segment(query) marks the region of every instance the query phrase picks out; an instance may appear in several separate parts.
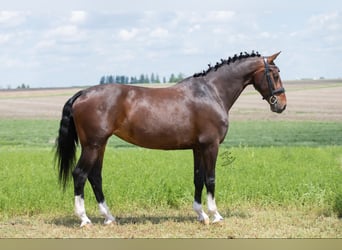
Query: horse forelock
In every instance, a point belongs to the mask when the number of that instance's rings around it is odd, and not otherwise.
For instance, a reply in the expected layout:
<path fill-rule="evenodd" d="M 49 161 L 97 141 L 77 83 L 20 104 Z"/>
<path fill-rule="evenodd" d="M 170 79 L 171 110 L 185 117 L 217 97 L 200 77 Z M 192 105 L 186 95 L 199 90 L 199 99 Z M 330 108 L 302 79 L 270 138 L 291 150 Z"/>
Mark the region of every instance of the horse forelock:
<path fill-rule="evenodd" d="M 217 71 L 216 70 L 224 65 L 228 65 L 242 59 L 253 57 L 258 57 L 262 56 L 257 52 L 254 52 L 254 49 L 250 54 L 246 52 L 242 52 L 238 55 L 236 54 L 232 57 L 228 57 L 228 59 L 221 59 L 221 61 L 216 63 L 213 67 L 211 64 L 208 64 L 208 69 L 201 72 L 197 73 L 194 74 L 193 77 L 197 77 L 204 76 L 211 71 L 213 70 Z"/>

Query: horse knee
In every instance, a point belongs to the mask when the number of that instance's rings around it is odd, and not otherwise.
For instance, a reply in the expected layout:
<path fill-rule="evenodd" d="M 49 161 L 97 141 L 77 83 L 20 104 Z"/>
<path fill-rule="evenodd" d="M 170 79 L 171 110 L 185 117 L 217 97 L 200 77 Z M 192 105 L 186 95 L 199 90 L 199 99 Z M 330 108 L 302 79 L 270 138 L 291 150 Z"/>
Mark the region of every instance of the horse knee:
<path fill-rule="evenodd" d="M 207 177 L 205 182 L 206 184 L 207 189 L 209 187 L 215 187 L 215 177 Z"/>

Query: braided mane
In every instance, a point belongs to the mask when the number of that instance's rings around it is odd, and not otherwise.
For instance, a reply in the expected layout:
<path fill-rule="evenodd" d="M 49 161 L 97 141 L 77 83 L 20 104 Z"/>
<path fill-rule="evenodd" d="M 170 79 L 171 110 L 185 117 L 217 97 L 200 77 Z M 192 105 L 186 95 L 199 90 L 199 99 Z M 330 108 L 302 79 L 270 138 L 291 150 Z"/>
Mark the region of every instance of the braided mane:
<path fill-rule="evenodd" d="M 240 60 L 245 58 L 254 57 L 258 57 L 262 56 L 257 52 L 254 52 L 254 49 L 251 54 L 250 54 L 246 52 L 242 53 L 242 52 L 238 55 L 236 54 L 232 57 L 227 58 L 229 59 L 221 59 L 221 62 L 217 62 L 214 67 L 210 65 L 212 64 L 208 64 L 208 69 L 201 72 L 197 73 L 194 74 L 193 77 L 197 77 L 204 76 L 209 72 L 214 69 L 215 71 L 222 66 L 226 64 L 234 63 L 235 61 Z"/>

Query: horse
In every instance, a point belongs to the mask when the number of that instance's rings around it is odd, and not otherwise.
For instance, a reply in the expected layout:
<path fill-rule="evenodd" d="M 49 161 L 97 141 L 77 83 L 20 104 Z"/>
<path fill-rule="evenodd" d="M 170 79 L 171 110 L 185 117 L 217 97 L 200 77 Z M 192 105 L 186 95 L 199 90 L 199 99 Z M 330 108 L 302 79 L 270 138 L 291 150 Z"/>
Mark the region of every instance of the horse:
<path fill-rule="evenodd" d="M 115 84 L 104 84 L 90 87 L 78 92 L 67 101 L 63 108 L 56 144 L 55 160 L 58 167 L 58 176 L 61 186 L 65 187 L 69 179 L 73 176 L 75 213 L 81 221 L 81 227 L 92 223 L 87 216 L 84 203 L 84 185 L 89 180 L 99 207 L 100 214 L 104 216 L 104 224 L 109 224 L 117 222 L 106 203 L 102 188 L 102 177 L 101 173 L 106 144 L 109 137 L 113 135 L 135 145 L 152 149 L 172 150 L 191 149 L 193 153 L 194 165 L 194 183 L 195 189 L 193 207 L 199 221 L 205 224 L 220 222 L 223 218 L 218 211 L 215 200 L 215 168 L 219 146 L 223 141 L 228 131 L 229 121 L 229 110 L 247 85 L 252 84 L 270 106 L 271 112 L 282 113 L 286 107 L 286 94 L 279 73 L 280 72 L 274 61 L 281 52 L 276 53 L 270 56 L 262 56 L 253 50 L 251 54 L 246 52 L 224 59 L 200 73 L 195 74 L 171 86 L 163 88 L 150 88 L 138 86 Z M 207 194 L 207 205 L 209 215 L 203 210 L 201 196 L 205 184 Z M 76 151 L 79 142 L 81 147 L 81 154 L 76 165 Z"/>

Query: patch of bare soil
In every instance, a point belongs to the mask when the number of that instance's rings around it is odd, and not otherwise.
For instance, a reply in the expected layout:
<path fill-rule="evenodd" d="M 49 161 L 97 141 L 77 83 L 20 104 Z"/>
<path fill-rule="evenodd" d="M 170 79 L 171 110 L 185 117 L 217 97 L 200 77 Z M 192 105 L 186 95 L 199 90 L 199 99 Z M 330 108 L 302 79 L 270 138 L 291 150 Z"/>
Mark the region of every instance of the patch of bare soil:
<path fill-rule="evenodd" d="M 75 216 L 57 215 L 54 216 L 50 215 L 24 216 L 0 221 L 0 232 L 1 238 L 342 238 L 342 232 L 341 221 L 335 217 L 327 217 L 311 212 L 288 209 L 271 209 L 263 210 L 252 208 L 240 208 L 237 210 L 230 210 L 221 214 L 226 218 L 223 222 L 206 226 L 196 221 L 195 214 L 182 210 L 177 210 L 163 211 L 164 215 L 156 210 L 149 214 L 123 215 L 117 217 L 117 224 L 107 226 L 103 225 L 103 219 L 99 217 L 93 218 L 93 223 L 90 227 L 79 228 L 79 222 Z"/>
<path fill-rule="evenodd" d="M 250 85 L 239 98 L 231 110 L 230 118 L 234 120 L 294 120 L 303 121 L 307 120 L 322 121 L 342 121 L 342 81 L 331 82 L 319 81 L 312 81 L 308 82 L 302 81 L 297 81 L 293 82 L 285 82 L 284 86 L 286 90 L 287 104 L 286 110 L 281 114 L 272 113 L 269 108 L 268 105 L 254 89 Z"/>
<path fill-rule="evenodd" d="M 331 121 L 342 121 L 342 80 L 328 81 L 319 80 L 317 81 L 299 81 L 285 82 L 284 85 L 286 92 L 288 105 L 286 110 L 281 114 L 276 114 L 270 111 L 269 105 L 261 98 L 260 94 L 256 92 L 252 86 L 247 87 L 232 108 L 230 112 L 230 120 L 300 120 Z M 74 88 L 69 88 L 67 89 L 49 89 L 27 90 L 4 90 L 0 91 L 0 118 L 15 119 L 59 119 L 61 114 L 64 103 L 75 93 L 80 89 Z"/>
<path fill-rule="evenodd" d="M 66 89 L 48 89 L 26 90 L 10 90 L 0 91 L 0 118 L 13 119 L 59 119 L 61 115 L 62 109 L 65 102 L 75 93 L 80 89 L 74 88 L 70 88 Z"/>

